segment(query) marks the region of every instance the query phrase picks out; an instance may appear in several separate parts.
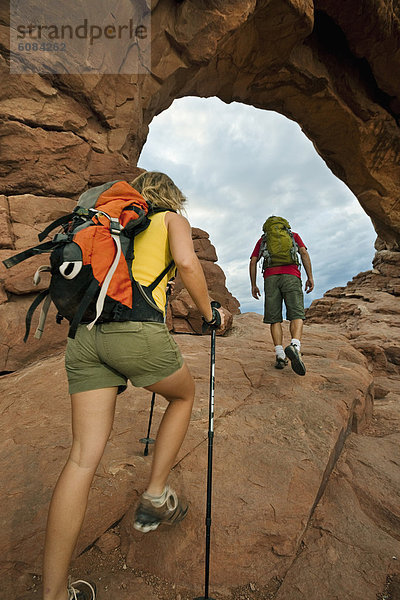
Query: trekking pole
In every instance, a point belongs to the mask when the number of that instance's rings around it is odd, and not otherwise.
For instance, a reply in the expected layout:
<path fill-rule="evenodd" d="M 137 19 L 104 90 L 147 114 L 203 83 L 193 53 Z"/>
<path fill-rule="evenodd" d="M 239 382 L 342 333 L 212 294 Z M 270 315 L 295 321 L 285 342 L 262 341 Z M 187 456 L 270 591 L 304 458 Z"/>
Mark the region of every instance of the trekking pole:
<path fill-rule="evenodd" d="M 217 310 L 213 311 L 213 319 L 215 322 L 211 327 L 211 340 L 210 363 L 210 390 L 209 413 L 208 438 L 208 453 L 207 476 L 206 509 L 206 518 L 205 522 L 206 526 L 205 549 L 205 573 L 204 596 L 197 597 L 193 600 L 213 600 L 209 595 L 210 552 L 211 517 L 212 503 L 212 477 L 213 455 L 214 423 L 214 403 L 215 381 L 215 356 L 216 334 L 216 328 L 221 324 L 221 319 Z M 220 307 L 219 302 L 212 302 L 211 306 L 216 309 Z"/>
<path fill-rule="evenodd" d="M 156 394 L 153 391 L 152 397 L 150 411 L 148 427 L 147 435 L 145 438 L 141 438 L 139 442 L 147 444 L 146 445 L 144 451 L 144 456 L 148 456 L 148 450 L 149 444 L 154 444 L 155 440 L 152 438 L 150 438 L 150 433 L 152 421 L 153 411 L 154 410 L 155 398 Z"/>

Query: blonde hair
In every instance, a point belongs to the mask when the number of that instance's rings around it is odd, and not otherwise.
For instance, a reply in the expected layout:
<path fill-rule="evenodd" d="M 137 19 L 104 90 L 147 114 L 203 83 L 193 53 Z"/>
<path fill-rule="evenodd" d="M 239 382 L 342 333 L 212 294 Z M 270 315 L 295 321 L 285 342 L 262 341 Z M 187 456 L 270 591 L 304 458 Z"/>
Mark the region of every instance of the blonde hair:
<path fill-rule="evenodd" d="M 155 207 L 169 209 L 180 212 L 183 210 L 186 199 L 184 195 L 174 183 L 170 177 L 163 173 L 150 171 L 143 173 L 133 180 L 130 185 L 135 189 L 150 203 Z"/>

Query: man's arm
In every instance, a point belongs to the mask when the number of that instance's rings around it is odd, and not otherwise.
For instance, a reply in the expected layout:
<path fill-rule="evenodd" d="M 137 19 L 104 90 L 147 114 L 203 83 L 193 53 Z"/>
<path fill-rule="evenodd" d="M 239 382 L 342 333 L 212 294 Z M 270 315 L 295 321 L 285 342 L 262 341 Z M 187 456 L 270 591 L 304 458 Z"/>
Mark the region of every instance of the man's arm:
<path fill-rule="evenodd" d="M 251 285 L 251 289 L 252 295 L 255 299 L 259 299 L 261 295 L 260 291 L 256 284 L 257 270 L 257 257 L 253 256 L 252 256 L 250 260 L 249 270 Z"/>
<path fill-rule="evenodd" d="M 307 280 L 305 285 L 305 289 L 306 293 L 310 293 L 314 288 L 314 281 L 312 273 L 312 269 L 311 260 L 308 252 L 305 247 L 300 247 L 299 250 L 300 256 L 307 275 Z"/>

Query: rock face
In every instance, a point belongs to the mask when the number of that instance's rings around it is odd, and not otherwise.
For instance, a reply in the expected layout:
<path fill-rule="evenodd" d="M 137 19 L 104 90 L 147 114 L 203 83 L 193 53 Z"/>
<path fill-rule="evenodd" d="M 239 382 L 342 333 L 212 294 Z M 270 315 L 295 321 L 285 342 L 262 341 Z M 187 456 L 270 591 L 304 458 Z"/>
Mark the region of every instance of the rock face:
<path fill-rule="evenodd" d="M 55 322 L 55 310 L 51 307 L 46 325 L 45 337 L 40 341 L 31 337 L 28 344 L 23 343 L 25 328 L 25 315 L 35 296 L 49 285 L 49 273 L 43 273 L 41 282 L 36 287 L 33 282 L 33 276 L 39 265 L 48 264 L 48 255 L 38 255 L 8 270 L 0 263 L 0 327 L 2 334 L 0 340 L 0 372 L 13 371 L 30 362 L 46 356 L 64 346 L 67 332 L 66 325 L 57 326 Z M 30 194 L 2 197 L 0 216 L 2 220 L 2 230 L 8 232 L 8 236 L 3 238 L 4 242 L 0 251 L 0 261 L 39 243 L 37 235 L 50 223 L 62 215 L 70 213 L 75 206 L 75 201 L 69 198 L 38 196 Z"/>
<path fill-rule="evenodd" d="M 355 0 L 238 0 L 228 3 L 221 0 L 205 0 L 201 5 L 191 0 L 180 2 L 152 2 L 151 74 L 145 75 L 10 75 L 8 71 L 9 22 L 8 5 L 0 7 L 0 115 L 3 120 L 0 136 L 0 171 L 2 178 L 0 192 L 8 196 L 27 193 L 74 197 L 88 186 L 117 176 L 129 178 L 132 174 L 153 117 L 168 107 L 175 98 L 187 95 L 216 96 L 228 103 L 236 101 L 279 112 L 298 122 L 332 171 L 349 186 L 371 218 L 379 234 L 392 250 L 398 245 L 400 226 L 398 160 L 400 149 L 399 122 L 399 79 L 392 74 L 399 72 L 399 6 L 390 0 L 366 0 L 361 4 Z M 119 2 L 119 15 L 129 20 L 129 3 Z"/>
<path fill-rule="evenodd" d="M 345 287 L 335 288 L 325 293 L 322 299 L 314 301 L 307 312 L 307 321 L 311 323 L 338 323 L 344 334 L 348 336 L 354 346 L 365 354 L 369 360 L 372 371 L 379 382 L 378 393 L 382 398 L 388 391 L 383 386 L 382 377 L 400 377 L 400 345 L 399 341 L 400 315 L 400 252 L 384 250 L 379 239 L 376 244 L 377 250 L 373 263 L 373 269 L 358 275 Z"/>
<path fill-rule="evenodd" d="M 371 599 L 383 589 L 391 558 L 395 554 L 397 530 L 387 525 L 399 518 L 396 494 L 400 480 L 392 461 L 399 432 L 393 432 L 383 447 L 371 426 L 373 386 L 366 358 L 330 325 L 308 325 L 305 332 L 304 357 L 309 372 L 300 380 L 289 367 L 283 371 L 273 369 L 274 353 L 260 315 L 250 314 L 236 316 L 230 334 L 217 340 L 212 547 L 213 551 L 212 586 L 225 597 L 231 597 L 228 588 L 252 584 L 265 591 L 274 579 L 281 583 L 277 599 L 318 598 L 308 590 L 320 591 L 315 559 L 321 557 L 317 567 L 334 569 L 325 583 L 327 600 L 335 598 L 333 590 L 343 568 L 352 570 L 351 588 L 343 581 L 344 597 Z M 121 538 L 127 565 L 152 573 L 193 591 L 203 584 L 204 515 L 207 451 L 209 337 L 180 335 L 176 338 L 196 379 L 197 393 L 191 426 L 171 476 L 171 483 L 189 497 L 190 511 L 183 524 L 147 535 L 132 530 L 132 505 L 146 484 L 151 456 L 143 458 L 143 446 L 138 441 L 147 430 L 150 393 L 130 388 L 119 398 L 115 427 L 92 489 L 87 517 L 77 550 L 78 554 L 122 517 Z M 2 378 L 2 437 L 0 453 L 3 474 L 8 482 L 0 504 L 1 522 L 1 544 L 9 564 L 18 563 L 20 572 L 39 572 L 47 505 L 58 473 L 69 451 L 69 410 L 62 356 L 57 355 Z M 156 432 L 165 404 L 157 397 L 152 433 Z M 352 525 L 341 538 L 343 513 Z M 116 544 L 115 536 L 107 535 L 100 544 Z M 302 580 L 308 593 L 295 596 Z M 366 552 L 368 556 L 368 572 L 363 571 Z M 18 598 L 15 589 L 6 598 Z M 379 461 L 379 480 L 374 470 Z M 339 545 L 349 551 L 341 555 Z M 321 554 L 315 556 L 314 543 Z"/>
<path fill-rule="evenodd" d="M 210 296 L 213 300 L 218 301 L 225 310 L 226 319 L 224 328 L 220 333 L 229 330 L 232 324 L 232 315 L 239 314 L 239 303 L 226 288 L 225 281 L 225 276 L 221 268 L 216 264 L 217 256 L 214 246 L 210 242 L 208 233 L 200 229 L 192 228 L 192 234 L 195 251 L 202 265 L 208 286 Z M 167 324 L 170 330 L 176 333 L 202 333 L 202 319 L 194 303 L 186 289 L 184 287 L 178 273 L 170 299 L 167 317 Z"/>
<path fill-rule="evenodd" d="M 400 345 L 399 341 L 400 313 L 399 299 L 400 269 L 400 252 L 386 250 L 385 245 L 378 238 L 372 270 L 358 275 L 346 286 L 328 291 L 321 300 L 314 301 L 307 311 L 307 323 L 334 324 L 366 358 L 374 380 L 374 409 L 371 423 L 362 436 L 352 436 L 347 442 L 320 504 L 315 511 L 311 526 L 304 540 L 304 548 L 295 567 L 280 589 L 283 598 L 310 599 L 311 584 L 307 574 L 309 570 L 321 573 L 320 592 L 322 597 L 333 598 L 330 591 L 335 586 L 339 597 L 347 597 L 347 590 L 357 586 L 357 597 L 374 598 L 366 576 L 363 582 L 354 569 L 354 539 L 364 555 L 363 568 L 373 586 L 377 586 L 376 569 L 369 570 L 371 559 L 389 574 L 398 574 L 398 550 L 393 544 L 393 536 L 398 536 L 399 518 L 392 519 L 391 504 L 392 492 L 399 496 L 399 483 L 393 475 L 393 468 L 397 470 L 400 463 L 399 443 L 400 429 Z M 399 591 L 397 587 L 393 594 L 378 596 L 395 598 Z M 342 570 L 339 578 L 336 568 L 340 561 Z M 386 548 L 378 558 L 377 547 Z M 346 507 L 352 506 L 351 518 Z M 377 479 L 369 477 L 373 470 Z M 378 514 L 379 526 L 375 528 Z"/>

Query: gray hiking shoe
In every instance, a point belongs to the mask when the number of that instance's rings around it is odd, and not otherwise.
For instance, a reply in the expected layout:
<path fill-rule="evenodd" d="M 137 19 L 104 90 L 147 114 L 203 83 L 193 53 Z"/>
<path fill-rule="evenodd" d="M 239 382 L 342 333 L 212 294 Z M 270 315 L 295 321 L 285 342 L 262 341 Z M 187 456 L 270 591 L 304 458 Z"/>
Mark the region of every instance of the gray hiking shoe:
<path fill-rule="evenodd" d="M 188 507 L 185 501 L 181 502 L 178 498 L 176 492 L 167 486 L 161 502 L 155 502 L 146 492 L 142 494 L 135 514 L 134 527 L 137 530 L 145 533 L 156 529 L 162 523 L 170 525 L 181 521 L 186 515 Z"/>
<path fill-rule="evenodd" d="M 296 345 L 291 344 L 285 348 L 285 353 L 288 358 L 291 362 L 292 370 L 297 374 L 303 376 L 306 374 L 306 368 L 301 358 L 301 354 Z"/>
<path fill-rule="evenodd" d="M 288 363 L 288 359 L 284 358 L 276 357 L 276 361 L 275 366 L 276 369 L 284 369 L 284 368 Z"/>
<path fill-rule="evenodd" d="M 96 588 L 95 584 L 87 581 L 82 580 L 78 580 L 72 583 L 69 583 L 68 588 L 68 600 L 96 600 Z"/>

